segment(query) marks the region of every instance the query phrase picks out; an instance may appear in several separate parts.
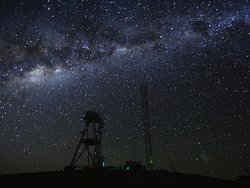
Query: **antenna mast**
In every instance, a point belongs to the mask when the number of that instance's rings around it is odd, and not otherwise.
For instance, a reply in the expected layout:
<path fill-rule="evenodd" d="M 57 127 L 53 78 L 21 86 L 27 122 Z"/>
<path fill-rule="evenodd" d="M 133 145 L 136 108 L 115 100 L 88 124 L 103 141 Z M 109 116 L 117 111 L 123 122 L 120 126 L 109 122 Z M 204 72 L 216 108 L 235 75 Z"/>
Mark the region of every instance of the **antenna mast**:
<path fill-rule="evenodd" d="M 149 119 L 149 111 L 148 104 L 147 87 L 147 83 L 145 82 L 141 84 L 141 90 L 142 102 L 143 116 L 144 134 L 145 143 L 146 155 L 146 169 L 149 170 L 153 170 L 153 163 L 152 150 L 151 137 L 151 133 Z"/>

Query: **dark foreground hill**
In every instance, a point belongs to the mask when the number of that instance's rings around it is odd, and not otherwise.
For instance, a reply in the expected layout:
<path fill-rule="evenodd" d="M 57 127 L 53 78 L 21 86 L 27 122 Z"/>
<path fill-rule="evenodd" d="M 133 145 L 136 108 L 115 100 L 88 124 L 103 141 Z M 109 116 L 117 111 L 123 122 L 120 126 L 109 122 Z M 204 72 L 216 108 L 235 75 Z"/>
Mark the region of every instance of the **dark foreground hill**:
<path fill-rule="evenodd" d="M 159 187 L 178 187 L 183 185 L 187 186 L 210 187 L 248 187 L 249 185 L 231 181 L 208 177 L 196 175 L 192 175 L 176 173 L 172 173 L 165 171 L 134 171 L 112 170 L 84 170 L 86 171 L 62 172 L 49 172 L 29 173 L 25 174 L 5 175 L 0 176 L 1 185 L 7 187 L 10 185 L 16 185 L 19 187 L 30 185 L 35 187 L 40 186 L 73 187 L 71 186 L 92 187 L 127 187 L 125 188 L 134 187 L 150 187 L 154 188 Z"/>

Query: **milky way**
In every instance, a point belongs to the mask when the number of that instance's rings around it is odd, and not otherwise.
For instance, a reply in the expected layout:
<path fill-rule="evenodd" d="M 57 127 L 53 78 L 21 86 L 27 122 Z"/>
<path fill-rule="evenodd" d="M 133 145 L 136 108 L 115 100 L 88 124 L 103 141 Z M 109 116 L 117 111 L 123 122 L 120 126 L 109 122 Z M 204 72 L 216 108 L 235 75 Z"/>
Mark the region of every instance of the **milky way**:
<path fill-rule="evenodd" d="M 147 81 L 149 86 L 150 118 L 153 136 L 153 151 L 155 167 L 170 170 L 173 163 L 178 172 L 194 173 L 225 178 L 232 178 L 245 172 L 250 166 L 249 136 L 250 106 L 249 92 L 250 88 L 250 65 L 249 61 L 250 47 L 250 1 L 172 1 L 149 0 L 125 1 L 77 1 L 50 0 L 44 1 L 12 1 L 2 0 L 0 4 L 1 27 L 0 42 L 0 174 L 48 170 L 60 170 L 70 161 L 82 128 L 81 116 L 88 110 L 94 110 L 102 113 L 105 123 L 103 151 L 107 165 L 123 165 L 126 160 L 138 160 L 145 161 L 140 93 L 139 89 L 140 83 Z"/>

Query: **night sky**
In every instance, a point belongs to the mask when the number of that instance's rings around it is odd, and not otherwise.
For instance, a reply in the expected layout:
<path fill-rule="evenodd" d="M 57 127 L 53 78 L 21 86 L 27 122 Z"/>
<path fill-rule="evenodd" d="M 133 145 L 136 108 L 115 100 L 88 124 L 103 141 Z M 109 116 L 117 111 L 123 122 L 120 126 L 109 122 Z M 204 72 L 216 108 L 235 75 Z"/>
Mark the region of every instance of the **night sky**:
<path fill-rule="evenodd" d="M 89 110 L 100 112 L 104 120 L 103 150 L 105 165 L 123 165 L 127 159 L 145 162 L 145 152 L 143 132 L 140 84 L 146 81 L 148 85 L 148 95 L 154 159 L 155 168 L 173 170 L 172 165 L 179 172 L 205 175 L 223 178 L 232 178 L 237 175 L 243 174 L 250 170 L 250 96 L 250 0 L 244 0 L 123 0 L 81 0 L 0 0 L 0 174 L 60 170 L 70 163 L 83 126 L 82 115 Z"/>

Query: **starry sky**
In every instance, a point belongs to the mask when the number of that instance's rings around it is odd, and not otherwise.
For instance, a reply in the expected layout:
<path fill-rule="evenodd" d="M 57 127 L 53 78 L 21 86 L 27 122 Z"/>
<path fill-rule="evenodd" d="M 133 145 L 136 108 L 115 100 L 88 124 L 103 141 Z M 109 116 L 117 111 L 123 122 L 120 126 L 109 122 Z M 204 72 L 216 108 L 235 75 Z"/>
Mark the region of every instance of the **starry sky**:
<path fill-rule="evenodd" d="M 148 94 L 154 163 L 156 168 L 166 169 L 170 171 L 174 168 L 179 172 L 197 174 L 231 179 L 250 170 L 250 127 L 250 61 L 250 0 L 244 0 L 99 0 L 0 0 L 0 174 L 60 170 L 70 163 L 83 126 L 82 115 L 89 110 L 100 112 L 104 120 L 103 152 L 106 165 L 123 165 L 126 160 L 136 160 L 145 162 L 145 153 L 143 132 L 140 84 L 146 81 L 148 85 Z"/>

